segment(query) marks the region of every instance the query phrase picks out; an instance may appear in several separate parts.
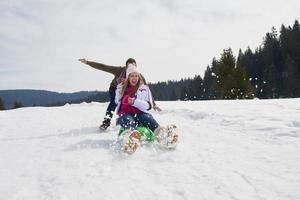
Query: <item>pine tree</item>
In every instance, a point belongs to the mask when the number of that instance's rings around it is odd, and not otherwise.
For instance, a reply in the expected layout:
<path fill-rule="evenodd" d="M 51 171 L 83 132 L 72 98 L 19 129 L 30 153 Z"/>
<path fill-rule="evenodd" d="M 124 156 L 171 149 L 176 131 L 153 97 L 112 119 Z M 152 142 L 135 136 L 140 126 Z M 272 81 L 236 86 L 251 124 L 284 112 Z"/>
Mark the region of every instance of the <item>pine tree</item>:
<path fill-rule="evenodd" d="M 300 68 L 298 69 L 294 60 L 291 59 L 289 54 L 285 60 L 285 62 L 284 66 L 285 70 L 283 73 L 283 95 L 286 97 L 293 97 L 291 98 L 299 97 L 300 91 L 300 81 L 299 72 Z"/>
<path fill-rule="evenodd" d="M 215 88 L 215 84 L 217 80 L 216 72 L 217 68 L 217 59 L 215 58 L 213 58 L 212 63 L 210 68 L 208 65 L 204 75 L 203 82 L 203 87 L 202 91 L 203 95 L 203 99 L 209 100 L 210 99 L 216 99 L 220 96 Z"/>
<path fill-rule="evenodd" d="M 187 86 L 183 86 L 181 89 L 180 96 L 180 100 L 185 100 L 183 101 L 189 100 L 188 96 L 189 98 L 189 94 Z"/>
<path fill-rule="evenodd" d="M 195 75 L 195 76 L 191 81 L 191 99 L 194 100 L 198 100 L 202 99 L 203 93 L 203 81 L 200 75 Z"/>
<path fill-rule="evenodd" d="M 174 89 L 173 89 L 170 97 L 169 100 L 174 101 L 174 100 L 178 100 L 178 98 Z"/>
<path fill-rule="evenodd" d="M 13 108 L 15 109 L 23 107 L 23 106 L 22 102 L 16 101 L 14 103 L 14 107 Z"/>
<path fill-rule="evenodd" d="M 0 96 L 0 110 L 5 110 L 4 102 Z"/>
<path fill-rule="evenodd" d="M 251 88 L 250 82 L 246 79 L 246 75 L 245 72 L 242 67 L 236 67 L 236 62 L 231 49 L 225 49 L 221 55 L 221 57 L 219 61 L 218 62 L 216 72 L 217 78 L 215 83 L 215 87 L 218 92 L 219 92 L 221 100 L 222 99 L 238 99 L 253 98 L 254 95 Z"/>

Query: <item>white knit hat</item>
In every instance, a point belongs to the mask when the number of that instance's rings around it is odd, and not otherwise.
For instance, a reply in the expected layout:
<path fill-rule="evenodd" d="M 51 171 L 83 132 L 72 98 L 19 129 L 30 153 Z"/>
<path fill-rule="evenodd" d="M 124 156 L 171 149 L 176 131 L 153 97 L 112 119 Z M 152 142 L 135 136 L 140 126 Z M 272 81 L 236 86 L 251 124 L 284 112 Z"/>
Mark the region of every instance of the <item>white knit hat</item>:
<path fill-rule="evenodd" d="M 139 74 L 139 73 L 136 66 L 133 64 L 129 64 L 126 70 L 126 80 L 128 78 L 130 73 L 134 73 L 134 72 Z"/>

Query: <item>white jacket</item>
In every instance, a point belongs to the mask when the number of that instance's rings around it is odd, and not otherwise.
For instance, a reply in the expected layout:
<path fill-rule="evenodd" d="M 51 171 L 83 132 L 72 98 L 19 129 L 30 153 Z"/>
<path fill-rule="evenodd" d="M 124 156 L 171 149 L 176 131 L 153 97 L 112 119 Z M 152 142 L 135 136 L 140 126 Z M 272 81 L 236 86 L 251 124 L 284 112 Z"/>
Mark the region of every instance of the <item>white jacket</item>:
<path fill-rule="evenodd" d="M 131 105 L 142 111 L 142 112 L 149 113 L 153 106 L 153 100 L 151 92 L 148 86 L 143 84 L 138 89 L 135 96 L 136 96 L 136 98 L 133 105 Z M 117 105 L 117 112 L 119 111 L 121 103 L 122 93 L 121 95 L 122 87 L 122 83 L 119 83 L 116 90 L 115 102 Z"/>

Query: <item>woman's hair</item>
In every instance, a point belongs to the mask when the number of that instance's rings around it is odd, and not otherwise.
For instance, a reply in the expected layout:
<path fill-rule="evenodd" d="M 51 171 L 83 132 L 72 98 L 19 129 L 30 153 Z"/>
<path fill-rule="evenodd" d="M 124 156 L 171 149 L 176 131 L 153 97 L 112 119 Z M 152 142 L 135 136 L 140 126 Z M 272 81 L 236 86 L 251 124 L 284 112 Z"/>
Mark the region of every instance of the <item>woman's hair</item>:
<path fill-rule="evenodd" d="M 134 64 L 132 63 L 136 64 L 136 63 L 135 59 L 131 58 L 128 58 L 126 62 L 126 66 L 128 66 L 128 64 Z"/>
<path fill-rule="evenodd" d="M 136 93 L 138 89 L 141 85 L 145 84 L 143 79 L 141 75 L 139 73 L 139 78 L 138 82 L 135 87 L 134 89 L 134 93 Z M 121 94 L 121 96 L 123 96 L 126 90 L 130 84 L 129 81 L 129 76 L 124 83 L 122 87 Z"/>

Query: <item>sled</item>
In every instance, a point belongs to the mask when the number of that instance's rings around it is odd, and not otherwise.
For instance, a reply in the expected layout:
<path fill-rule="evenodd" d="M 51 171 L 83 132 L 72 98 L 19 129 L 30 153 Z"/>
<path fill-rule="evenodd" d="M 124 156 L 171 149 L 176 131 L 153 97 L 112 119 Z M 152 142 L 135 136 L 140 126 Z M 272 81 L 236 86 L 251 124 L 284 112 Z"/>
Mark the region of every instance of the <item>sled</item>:
<path fill-rule="evenodd" d="M 140 133 L 141 137 L 141 141 L 152 142 L 155 140 L 155 134 L 148 128 L 144 126 L 138 125 L 140 126 L 135 127 L 135 131 L 136 130 Z M 122 134 L 125 130 L 122 126 L 119 131 L 118 136 L 121 136 Z"/>

